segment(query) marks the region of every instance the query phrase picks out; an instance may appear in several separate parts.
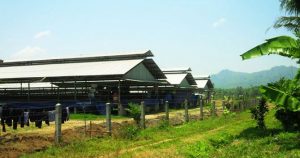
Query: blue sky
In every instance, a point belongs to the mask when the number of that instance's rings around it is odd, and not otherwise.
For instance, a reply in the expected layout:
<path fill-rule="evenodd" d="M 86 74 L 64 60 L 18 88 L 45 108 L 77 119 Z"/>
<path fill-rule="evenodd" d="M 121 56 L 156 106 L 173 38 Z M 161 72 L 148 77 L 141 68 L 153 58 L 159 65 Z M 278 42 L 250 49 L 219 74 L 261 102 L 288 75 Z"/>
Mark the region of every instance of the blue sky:
<path fill-rule="evenodd" d="M 242 61 L 239 55 L 258 44 L 262 43 L 264 39 L 280 35 L 291 35 L 284 29 L 271 29 L 267 31 L 278 17 L 285 14 L 279 7 L 279 0 L 182 0 L 109 0 L 105 1 L 99 0 L 53 0 L 43 1 L 25 0 L 21 1 L 13 0 L 6 1 L 2 0 L 0 4 L 0 59 L 15 59 L 72 56 L 83 54 L 130 52 L 150 49 L 155 55 L 155 60 L 160 67 L 164 68 L 191 67 L 194 75 L 213 74 L 225 69 L 246 72 L 252 72 L 267 69 L 277 65 L 296 65 L 294 60 L 276 56 L 263 57 L 247 61 Z"/>

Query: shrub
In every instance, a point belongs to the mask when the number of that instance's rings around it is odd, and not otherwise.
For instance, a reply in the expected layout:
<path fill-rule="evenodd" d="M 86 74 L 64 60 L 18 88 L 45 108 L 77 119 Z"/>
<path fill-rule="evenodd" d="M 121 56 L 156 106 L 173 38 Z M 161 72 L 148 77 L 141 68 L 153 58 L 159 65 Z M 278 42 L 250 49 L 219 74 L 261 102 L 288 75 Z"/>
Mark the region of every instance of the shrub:
<path fill-rule="evenodd" d="M 129 116 L 132 117 L 138 126 L 140 125 L 141 117 L 141 112 L 140 105 L 138 104 L 133 103 L 129 103 L 129 108 L 128 108 L 125 110 L 129 112 Z"/>
<path fill-rule="evenodd" d="M 265 116 L 268 111 L 268 107 L 267 106 L 266 100 L 265 98 L 261 98 L 258 105 L 255 107 L 250 109 L 252 115 L 253 116 L 251 117 L 257 121 L 257 124 L 258 128 L 263 129 L 265 129 L 266 128 L 264 120 Z"/>
<path fill-rule="evenodd" d="M 128 139 L 133 140 L 135 138 L 136 138 L 140 131 L 140 128 L 136 127 L 138 126 L 132 125 L 127 125 L 125 126 L 124 126 L 120 129 L 119 134 L 120 137 L 124 139 Z"/>

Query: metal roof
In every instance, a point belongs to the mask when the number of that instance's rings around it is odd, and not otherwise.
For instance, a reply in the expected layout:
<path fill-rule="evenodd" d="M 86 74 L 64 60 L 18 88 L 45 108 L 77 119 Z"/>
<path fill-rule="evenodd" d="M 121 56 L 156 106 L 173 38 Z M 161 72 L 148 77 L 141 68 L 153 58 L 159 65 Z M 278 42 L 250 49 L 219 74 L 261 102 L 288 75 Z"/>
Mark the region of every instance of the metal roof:
<path fill-rule="evenodd" d="M 196 80 L 197 86 L 198 88 L 203 89 L 207 86 L 208 80 Z"/>
<path fill-rule="evenodd" d="M 178 85 L 184 80 L 187 75 L 188 74 L 165 74 L 167 78 L 167 80 L 170 84 L 174 85 Z"/>
<path fill-rule="evenodd" d="M 26 83 L 22 84 L 18 83 L 9 83 L 5 84 L 0 84 L 0 89 L 21 89 L 22 86 L 22 89 L 26 89 L 28 88 L 28 84 Z M 30 88 L 44 88 L 57 87 L 57 86 L 48 82 L 42 82 L 40 83 L 30 83 Z"/>
<path fill-rule="evenodd" d="M 149 70 L 152 75 L 158 79 L 164 79 L 165 76 L 160 70 L 156 64 L 152 59 L 135 59 L 133 60 L 119 60 L 107 61 L 87 62 L 75 63 L 53 64 L 34 65 L 20 66 L 16 66 L 0 67 L 0 82 L 21 82 L 21 80 L 40 81 L 51 81 L 74 80 L 77 78 L 78 80 L 83 79 L 87 80 L 106 79 L 122 79 L 123 75 L 124 75 L 131 70 L 136 66 L 142 62 Z"/>
<path fill-rule="evenodd" d="M 210 79 L 210 75 L 203 75 L 201 76 L 195 76 L 194 79 L 197 80 L 205 80 Z"/>
<path fill-rule="evenodd" d="M 176 73 L 174 74 L 183 73 L 188 73 L 192 71 L 190 67 L 185 67 L 187 68 L 165 68 L 161 70 L 166 74 L 171 74 Z"/>
<path fill-rule="evenodd" d="M 110 54 L 102 55 L 104 54 L 99 55 L 83 56 L 76 57 L 62 58 L 51 58 L 45 59 L 25 60 L 5 60 L 2 64 L 0 61 L 0 67 L 14 66 L 29 65 L 36 65 L 51 64 L 70 63 L 88 62 L 105 61 L 123 60 L 140 59 L 145 59 L 148 57 L 152 57 L 154 56 L 152 52 L 149 50 L 141 52 L 124 53 Z"/>
<path fill-rule="evenodd" d="M 192 69 L 189 67 L 184 68 L 173 68 L 163 69 L 163 73 L 166 75 L 167 79 L 168 82 L 172 85 L 180 85 L 184 80 L 185 79 L 187 80 L 188 84 L 192 86 L 192 85 L 196 85 L 196 83 L 191 73 L 190 74 L 191 70 Z"/>
<path fill-rule="evenodd" d="M 196 85 L 196 84 L 195 80 L 194 80 L 192 75 L 189 73 L 180 73 L 176 74 L 172 73 L 173 74 L 165 74 L 167 78 L 167 81 L 172 85 L 180 85 L 183 81 L 185 79 L 188 81 L 189 85 Z"/>
<path fill-rule="evenodd" d="M 212 83 L 210 79 L 206 80 L 208 79 L 204 80 L 205 79 L 201 80 L 197 79 L 199 80 L 196 80 L 197 86 L 197 88 L 202 89 L 206 89 L 204 88 L 210 89 L 214 88 Z"/>

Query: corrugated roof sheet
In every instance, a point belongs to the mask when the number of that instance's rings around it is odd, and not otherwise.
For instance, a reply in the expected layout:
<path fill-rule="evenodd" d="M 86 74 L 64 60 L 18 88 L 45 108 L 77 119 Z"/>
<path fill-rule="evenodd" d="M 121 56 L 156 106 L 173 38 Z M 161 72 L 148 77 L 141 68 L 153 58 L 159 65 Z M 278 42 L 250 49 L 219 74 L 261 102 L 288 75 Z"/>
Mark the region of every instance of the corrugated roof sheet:
<path fill-rule="evenodd" d="M 148 57 L 152 57 L 154 56 L 150 50 L 146 51 L 139 52 L 125 53 L 104 54 L 90 55 L 84 55 L 75 57 L 57 58 L 38 59 L 28 60 L 6 60 L 2 63 L 0 63 L 0 66 L 14 66 L 29 65 L 33 65 L 52 64 L 67 63 L 90 62 L 103 61 L 122 60 L 140 59 L 144 59 Z"/>
<path fill-rule="evenodd" d="M 172 85 L 178 85 L 184 80 L 187 75 L 188 74 L 165 74 L 167 78 L 167 81 Z"/>
<path fill-rule="evenodd" d="M 28 88 L 28 84 L 27 83 L 23 83 L 21 87 L 21 84 L 19 83 L 9 83 L 5 84 L 0 84 L 0 89 L 20 89 L 22 87 L 23 89 L 27 89 Z M 58 87 L 55 85 L 53 83 L 51 87 L 51 83 L 47 82 L 42 82 L 40 83 L 30 83 L 30 88 L 43 88 Z"/>
<path fill-rule="evenodd" d="M 204 79 L 210 79 L 210 75 L 204 75 L 200 76 L 195 76 L 194 79 L 197 80 L 204 80 L 202 79 L 206 80 Z"/>
<path fill-rule="evenodd" d="M 198 88 L 203 89 L 207 86 L 208 80 L 196 80 L 197 86 Z"/>
<path fill-rule="evenodd" d="M 95 62 L 77 63 L 54 64 L 40 65 L 18 66 L 0 67 L 0 79 L 28 78 L 38 78 L 53 77 L 86 76 L 95 76 L 118 75 L 123 75 L 130 70 L 135 66 L 143 61 L 143 59 L 139 59 L 135 60 L 130 60 L 108 61 Z"/>
<path fill-rule="evenodd" d="M 196 85 L 196 83 L 191 74 L 189 73 L 180 73 L 176 74 L 173 73 L 169 74 L 165 74 L 167 78 L 167 81 L 172 85 L 177 85 L 181 84 L 184 79 L 186 78 L 187 82 L 188 80 L 189 85 Z"/>
<path fill-rule="evenodd" d="M 192 71 L 190 67 L 187 67 L 183 68 L 164 68 L 161 70 L 165 73 L 187 73 L 191 71 Z"/>

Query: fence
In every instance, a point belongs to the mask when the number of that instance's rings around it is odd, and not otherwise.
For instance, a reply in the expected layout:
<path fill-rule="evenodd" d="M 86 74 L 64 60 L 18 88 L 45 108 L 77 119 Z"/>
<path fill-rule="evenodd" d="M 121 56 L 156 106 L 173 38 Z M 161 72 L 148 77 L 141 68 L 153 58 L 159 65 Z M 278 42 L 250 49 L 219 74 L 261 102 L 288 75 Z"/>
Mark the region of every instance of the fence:
<path fill-rule="evenodd" d="M 252 106 L 257 104 L 257 100 L 253 99 L 228 101 L 220 100 L 213 100 L 209 106 L 204 104 L 204 99 L 198 97 L 197 105 L 196 107 L 186 99 L 183 103 L 183 109 L 179 110 L 170 110 L 170 102 L 166 101 L 162 104 L 162 108 L 161 113 L 153 115 L 154 117 L 150 117 L 151 115 L 146 113 L 147 106 L 157 104 L 155 101 L 151 104 L 147 101 L 139 100 L 140 102 L 141 115 L 140 116 L 140 127 L 143 129 L 154 125 L 149 122 L 159 121 L 163 120 L 175 123 L 169 123 L 174 125 L 195 120 L 202 120 L 208 117 L 215 117 L 222 114 L 225 109 L 235 112 L 244 111 Z M 85 136 L 93 137 L 93 133 L 97 133 L 102 136 L 109 135 L 107 136 L 112 136 L 114 130 L 119 130 L 116 123 L 121 124 L 130 122 L 131 118 L 117 119 L 114 117 L 112 117 L 112 112 L 116 104 L 112 103 L 101 103 L 103 107 L 99 108 L 102 110 L 100 113 L 105 114 L 105 118 L 99 121 L 95 121 L 86 117 L 87 113 L 100 111 L 96 109 L 86 110 L 89 106 L 84 106 L 83 111 L 79 115 L 83 115 L 84 120 L 71 121 L 65 125 L 63 125 L 63 110 L 66 107 L 61 104 L 56 104 L 55 106 L 51 106 L 51 108 L 55 108 L 55 126 L 51 128 L 46 129 L 49 135 L 54 131 L 54 137 L 49 136 L 49 141 L 53 140 L 56 144 L 60 144 L 62 140 L 68 137 L 68 134 L 72 135 L 73 134 L 68 132 L 78 133 L 82 132 L 82 123 L 83 121 L 83 132 Z M 79 106 L 72 106 L 68 108 L 73 108 L 75 114 L 80 112 Z M 38 129 L 33 129 L 29 129 L 36 132 L 35 133 L 39 134 L 40 130 Z M 0 141 L 5 135 L 1 131 Z M 17 132 L 10 132 L 13 134 L 20 134 Z M 44 121 L 44 118 L 40 118 L 42 119 L 38 121 Z M 1 124 L 7 122 L 3 122 L 1 118 Z M 180 119 L 179 123 L 175 120 Z M 64 126 L 69 127 L 64 129 Z M 71 130 L 66 132 L 66 129 Z M 24 133 L 27 132 L 25 128 Z M 72 125 L 76 125 L 73 128 Z M 76 110 L 74 109 L 79 108 Z"/>

